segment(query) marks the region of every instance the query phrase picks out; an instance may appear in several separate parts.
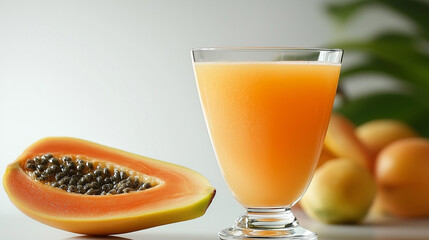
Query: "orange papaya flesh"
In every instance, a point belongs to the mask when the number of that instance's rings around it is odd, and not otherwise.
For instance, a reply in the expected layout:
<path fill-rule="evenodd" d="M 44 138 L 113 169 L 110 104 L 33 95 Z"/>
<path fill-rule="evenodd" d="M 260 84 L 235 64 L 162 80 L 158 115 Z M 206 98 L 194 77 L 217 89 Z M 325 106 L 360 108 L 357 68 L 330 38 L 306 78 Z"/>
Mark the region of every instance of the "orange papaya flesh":
<path fill-rule="evenodd" d="M 215 194 L 215 190 L 203 176 L 187 168 L 115 149 L 80 139 L 64 137 L 52 137 L 39 140 L 24 151 L 17 160 L 8 166 L 3 177 L 3 184 L 6 192 L 15 206 L 27 215 L 38 221 L 57 228 L 72 232 L 91 235 L 106 235 L 130 232 L 175 222 L 196 218 L 203 215 L 210 204 Z M 141 173 L 159 180 L 158 185 L 143 191 L 114 195 L 88 195 L 72 193 L 36 181 L 26 173 L 23 166 L 27 159 L 44 153 L 51 153 L 55 155 L 79 155 L 89 159 L 103 161 Z"/>

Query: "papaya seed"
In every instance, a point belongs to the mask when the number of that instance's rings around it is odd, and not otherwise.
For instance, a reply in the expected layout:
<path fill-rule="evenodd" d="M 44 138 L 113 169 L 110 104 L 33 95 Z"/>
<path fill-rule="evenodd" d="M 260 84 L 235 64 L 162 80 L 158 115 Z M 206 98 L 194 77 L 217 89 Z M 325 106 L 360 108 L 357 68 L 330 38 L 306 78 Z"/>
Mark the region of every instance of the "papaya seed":
<path fill-rule="evenodd" d="M 95 176 L 92 172 L 90 172 L 84 175 L 88 180 L 89 181 L 90 181 L 94 180 Z"/>
<path fill-rule="evenodd" d="M 64 156 L 62 159 L 63 162 L 67 162 L 72 161 L 71 157 L 69 156 Z"/>
<path fill-rule="evenodd" d="M 105 184 L 111 183 L 112 182 L 110 177 L 105 177 L 103 181 Z"/>
<path fill-rule="evenodd" d="M 55 165 L 59 165 L 59 160 L 57 158 L 53 157 L 48 160 L 49 162 L 50 163 Z"/>
<path fill-rule="evenodd" d="M 41 157 L 47 160 L 51 159 L 53 156 L 51 153 L 48 153 L 44 155 Z"/>
<path fill-rule="evenodd" d="M 39 164 L 35 167 L 40 171 L 42 171 L 46 169 L 46 166 L 42 164 Z"/>
<path fill-rule="evenodd" d="M 93 174 L 97 177 L 102 175 L 102 170 L 101 169 L 97 169 L 95 170 L 94 170 Z"/>
<path fill-rule="evenodd" d="M 46 165 L 48 162 L 48 160 L 47 159 L 42 157 L 40 160 L 40 164 L 42 165 Z"/>
<path fill-rule="evenodd" d="M 71 185 L 69 186 L 67 191 L 71 193 L 74 193 L 78 191 L 76 186 Z"/>
<path fill-rule="evenodd" d="M 69 185 L 72 186 L 76 186 L 78 182 L 78 177 L 76 176 L 72 176 L 69 182 Z"/>
<path fill-rule="evenodd" d="M 78 156 L 68 156 L 55 155 L 51 153 L 46 153 L 29 159 L 24 163 L 23 168 L 32 178 L 42 183 L 74 194 L 101 195 L 126 194 L 131 192 L 144 190 L 152 187 L 146 176 L 120 168 L 88 160 L 84 157 Z"/>
<path fill-rule="evenodd" d="M 33 160 L 32 162 L 28 162 L 26 165 L 26 168 L 32 170 L 36 170 L 36 166 Z"/>
<path fill-rule="evenodd" d="M 78 163 L 77 167 L 75 168 L 79 171 L 83 171 L 85 168 L 86 167 L 85 164 Z"/>
<path fill-rule="evenodd" d="M 86 166 L 90 169 L 93 169 L 93 164 L 90 162 L 86 162 Z"/>

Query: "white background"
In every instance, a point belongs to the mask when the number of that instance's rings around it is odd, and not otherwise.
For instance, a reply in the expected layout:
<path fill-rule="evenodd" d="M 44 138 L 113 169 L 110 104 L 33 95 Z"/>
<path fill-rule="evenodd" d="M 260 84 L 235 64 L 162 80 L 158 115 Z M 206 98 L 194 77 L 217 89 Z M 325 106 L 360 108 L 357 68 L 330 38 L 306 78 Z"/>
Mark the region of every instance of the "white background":
<path fill-rule="evenodd" d="M 339 39 L 365 38 L 387 28 L 407 29 L 409 25 L 397 16 L 377 7 L 361 15 L 340 34 L 324 9 L 328 1 L 312 0 L 264 0 L 210 1 L 206 0 L 108 1 L 65 1 L 53 0 L 23 1 L 0 1 L 0 175 L 4 173 L 7 164 L 15 160 L 22 150 L 35 141 L 46 136 L 71 136 L 85 139 L 131 152 L 189 167 L 201 173 L 217 188 L 217 195 L 205 216 L 189 222 L 160 227 L 185 232 L 195 228 L 201 231 L 213 231 L 231 225 L 233 220 L 243 211 L 230 194 L 220 174 L 205 126 L 195 84 L 189 50 L 194 47 L 237 46 L 279 46 L 324 47 Z M 22 215 L 9 201 L 4 191 L 0 187 L 0 215 L 12 217 Z M 357 92 L 371 82 L 364 80 L 360 83 L 348 87 Z M 374 86 L 384 86 L 382 81 L 371 81 Z"/>

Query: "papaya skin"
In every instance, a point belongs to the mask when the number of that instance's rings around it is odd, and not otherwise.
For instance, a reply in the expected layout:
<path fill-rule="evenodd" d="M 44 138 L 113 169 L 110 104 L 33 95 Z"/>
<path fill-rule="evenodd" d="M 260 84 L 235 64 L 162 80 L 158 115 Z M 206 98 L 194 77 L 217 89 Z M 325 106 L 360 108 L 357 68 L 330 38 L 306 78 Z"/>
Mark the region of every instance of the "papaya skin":
<path fill-rule="evenodd" d="M 356 127 L 351 121 L 344 116 L 337 113 L 333 113 L 331 117 L 326 136 L 325 140 L 324 145 L 327 149 L 335 155 L 340 158 L 345 158 L 350 159 L 356 162 L 367 169 L 372 173 L 374 169 L 374 157 L 370 151 L 366 147 L 358 138 L 355 131 Z"/>
<path fill-rule="evenodd" d="M 25 214 L 38 221 L 60 229 L 72 232 L 91 235 L 109 235 L 130 232 L 170 223 L 192 219 L 202 216 L 210 204 L 215 194 L 215 190 L 203 176 L 187 168 L 115 149 L 80 139 L 64 137 L 49 137 L 38 141 L 26 149 L 17 160 L 8 166 L 3 177 L 3 185 L 12 203 Z M 110 162 L 159 179 L 161 183 L 157 186 L 143 191 L 117 195 L 94 196 L 71 193 L 45 185 L 32 179 L 22 168 L 23 163 L 30 157 L 48 152 L 55 154 L 84 155 L 89 158 Z"/>

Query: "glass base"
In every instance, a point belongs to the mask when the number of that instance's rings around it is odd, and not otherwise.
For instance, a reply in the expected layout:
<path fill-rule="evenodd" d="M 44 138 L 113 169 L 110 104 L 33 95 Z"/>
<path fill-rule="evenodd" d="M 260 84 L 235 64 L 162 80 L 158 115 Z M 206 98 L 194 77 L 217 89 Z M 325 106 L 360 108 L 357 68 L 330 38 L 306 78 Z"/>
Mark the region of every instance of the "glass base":
<path fill-rule="evenodd" d="M 295 217 L 292 213 L 289 208 L 248 208 L 246 213 L 236 220 L 232 228 L 225 229 L 218 234 L 221 240 L 246 239 L 301 239 L 299 240 L 307 239 L 316 240 L 318 239 L 317 234 L 310 231 L 300 226 L 299 225 Z"/>

